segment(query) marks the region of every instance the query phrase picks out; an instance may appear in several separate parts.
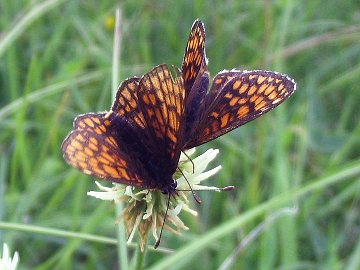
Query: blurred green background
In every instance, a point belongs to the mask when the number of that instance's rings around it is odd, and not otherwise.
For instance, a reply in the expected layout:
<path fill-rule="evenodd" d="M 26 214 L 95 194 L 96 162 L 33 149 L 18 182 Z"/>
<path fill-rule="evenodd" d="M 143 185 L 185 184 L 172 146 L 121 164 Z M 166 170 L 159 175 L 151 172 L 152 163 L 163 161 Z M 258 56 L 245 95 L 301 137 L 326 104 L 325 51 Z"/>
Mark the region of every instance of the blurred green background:
<path fill-rule="evenodd" d="M 201 192 L 202 204 L 193 203 L 200 215 L 195 218 L 185 213 L 181 217 L 191 229 L 180 237 L 165 232 L 160 247 L 171 249 L 170 253 L 148 249 L 142 268 L 168 269 L 360 269 L 360 217 L 359 213 L 360 181 L 360 2 L 356 0 L 264 1 L 143 1 L 14 1 L 0 1 L 0 243 L 5 242 L 20 253 L 20 269 L 120 269 L 119 263 L 128 264 L 118 257 L 115 221 L 117 217 L 113 204 L 86 196 L 87 191 L 97 189 L 93 178 L 85 175 L 65 164 L 60 151 L 62 140 L 72 128 L 73 118 L 78 114 L 108 110 L 112 102 L 112 64 L 114 17 L 116 8 L 121 7 L 121 58 L 119 76 L 121 80 L 131 76 L 139 76 L 160 63 L 180 66 L 191 25 L 197 17 L 204 21 L 207 33 L 206 46 L 210 72 L 213 76 L 222 69 L 268 69 L 285 73 L 297 80 L 298 90 L 291 98 L 274 111 L 198 149 L 198 154 L 210 147 L 220 148 L 220 154 L 213 166 L 221 163 L 223 170 L 205 184 L 218 186 L 237 185 L 237 191 L 219 193 Z M 129 247 L 129 265 L 132 270 L 136 265 L 135 248 Z M 97 241 L 85 239 L 79 233 L 108 237 Z M 59 229 L 76 234 L 55 233 L 47 229 Z"/>

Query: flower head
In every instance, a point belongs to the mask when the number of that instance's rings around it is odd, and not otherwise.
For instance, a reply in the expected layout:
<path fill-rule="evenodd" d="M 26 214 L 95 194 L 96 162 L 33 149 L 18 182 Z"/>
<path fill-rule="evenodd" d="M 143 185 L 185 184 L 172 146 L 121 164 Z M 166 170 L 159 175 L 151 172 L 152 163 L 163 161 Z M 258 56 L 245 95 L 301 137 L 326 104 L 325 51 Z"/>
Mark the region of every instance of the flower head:
<path fill-rule="evenodd" d="M 158 233 L 159 229 L 163 224 L 167 208 L 166 222 L 164 228 L 176 234 L 181 234 L 181 232 L 189 229 L 179 217 L 179 213 L 183 210 L 195 216 L 198 215 L 196 211 L 190 208 L 190 203 L 188 196 L 193 196 L 191 190 L 213 190 L 217 191 L 222 190 L 216 187 L 201 185 L 201 182 L 218 172 L 221 168 L 220 165 L 212 169 L 205 171 L 208 165 L 216 156 L 220 152 L 216 149 L 210 149 L 201 155 L 191 160 L 189 157 L 195 153 L 195 149 L 187 150 L 185 154 L 181 154 L 178 166 L 179 169 L 175 172 L 174 177 L 177 183 L 176 196 L 166 196 L 158 190 L 151 190 L 117 184 L 110 188 L 102 186 L 97 181 L 96 183 L 101 191 L 97 192 L 93 191 L 88 192 L 87 194 L 103 200 L 112 200 L 115 202 L 124 202 L 125 208 L 120 217 L 124 221 L 129 244 L 132 240 L 137 230 L 140 237 L 140 245 L 143 250 L 147 240 L 150 229 L 153 236 L 157 242 L 159 238 Z"/>
<path fill-rule="evenodd" d="M 3 252 L 1 257 L 0 258 L 0 270 L 15 270 L 19 261 L 19 256 L 18 252 L 15 252 L 13 258 L 11 258 L 7 244 L 4 243 L 3 246 Z"/>

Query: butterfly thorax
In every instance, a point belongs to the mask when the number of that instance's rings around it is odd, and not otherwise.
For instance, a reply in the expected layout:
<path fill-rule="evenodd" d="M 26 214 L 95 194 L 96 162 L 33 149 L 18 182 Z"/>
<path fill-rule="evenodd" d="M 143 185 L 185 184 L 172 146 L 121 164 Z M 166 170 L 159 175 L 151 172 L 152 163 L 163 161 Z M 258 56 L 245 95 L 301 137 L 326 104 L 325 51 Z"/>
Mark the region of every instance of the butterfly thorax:
<path fill-rule="evenodd" d="M 156 189 L 168 194 L 174 193 L 177 185 L 173 177 L 174 172 L 175 172 L 178 160 L 175 161 L 151 150 L 144 142 L 142 139 L 145 136 L 141 130 L 141 129 L 133 127 L 125 118 L 113 114 L 111 118 L 112 128 L 112 133 L 115 139 L 122 148 L 122 149 L 130 158 L 132 165 L 144 181 L 143 187 L 151 189 Z"/>

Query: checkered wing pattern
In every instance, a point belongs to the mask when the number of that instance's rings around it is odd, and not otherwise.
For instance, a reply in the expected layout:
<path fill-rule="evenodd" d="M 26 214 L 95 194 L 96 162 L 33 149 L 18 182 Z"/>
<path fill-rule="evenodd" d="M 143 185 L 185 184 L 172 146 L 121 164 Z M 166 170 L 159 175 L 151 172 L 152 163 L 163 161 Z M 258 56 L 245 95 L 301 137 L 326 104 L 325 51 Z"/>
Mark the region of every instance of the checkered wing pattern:
<path fill-rule="evenodd" d="M 134 77 L 125 80 L 120 86 L 117 92 L 116 97 L 111 110 L 115 113 L 125 118 L 133 125 L 138 126 L 143 129 L 146 126 L 144 118 L 142 114 L 139 110 L 138 105 L 137 89 L 141 78 Z"/>
<path fill-rule="evenodd" d="M 137 186 L 143 186 L 143 179 L 137 174 L 137 170 L 133 166 L 128 157 L 121 149 L 121 145 L 118 145 L 111 131 L 111 121 L 107 118 L 105 113 L 99 114 L 89 113 L 77 117 L 74 121 L 74 130 L 67 136 L 62 144 L 61 148 L 65 161 L 69 164 L 78 169 L 86 174 L 123 184 Z"/>
<path fill-rule="evenodd" d="M 253 120 L 276 107 L 294 93 L 295 89 L 295 82 L 285 75 L 268 71 L 227 71 L 218 74 L 215 78 L 211 89 L 205 98 L 204 106 L 201 108 L 199 120 L 197 124 L 193 126 L 192 136 L 185 144 L 184 149 L 188 149 L 210 141 L 232 130 Z"/>
<path fill-rule="evenodd" d="M 196 80 L 202 76 L 205 72 L 207 68 L 207 63 L 205 51 L 205 29 L 203 24 L 198 18 L 193 24 L 187 43 L 183 61 L 182 66 L 182 75 L 184 82 L 184 87 L 188 96 Z"/>
<path fill-rule="evenodd" d="M 180 154 L 181 149 L 182 129 L 182 120 L 184 112 L 184 90 L 181 77 L 174 80 L 167 66 L 161 65 L 156 67 L 148 73 L 144 75 L 140 81 L 138 91 L 139 106 L 144 117 L 146 125 L 145 131 L 147 138 L 142 141 L 146 142 L 151 151 L 157 154 L 173 160 L 177 163 L 177 159 Z"/>

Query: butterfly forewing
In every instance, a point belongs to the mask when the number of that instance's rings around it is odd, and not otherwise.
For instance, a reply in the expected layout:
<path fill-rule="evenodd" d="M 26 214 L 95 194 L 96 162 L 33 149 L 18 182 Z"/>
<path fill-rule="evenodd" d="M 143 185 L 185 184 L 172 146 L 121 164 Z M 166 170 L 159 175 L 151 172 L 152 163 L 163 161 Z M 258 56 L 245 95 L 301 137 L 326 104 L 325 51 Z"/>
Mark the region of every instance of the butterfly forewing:
<path fill-rule="evenodd" d="M 295 82 L 287 76 L 268 71 L 245 71 L 237 74 L 230 72 L 227 75 L 221 74 L 216 77 L 212 89 L 205 98 L 206 107 L 203 108 L 198 125 L 193 127 L 193 135 L 187 142 L 184 148 L 188 149 L 207 142 L 216 138 L 256 118 L 276 107 L 290 96 L 295 91 Z"/>
<path fill-rule="evenodd" d="M 151 71 L 143 76 L 140 82 L 138 90 L 139 105 L 140 107 L 146 123 L 146 131 L 148 138 L 149 146 L 153 151 L 159 155 L 164 155 L 174 159 L 174 163 L 178 161 L 176 159 L 180 152 L 181 143 L 180 143 L 182 127 L 182 119 L 184 112 L 184 92 L 182 80 L 181 78 L 173 79 L 167 65 L 161 65 L 156 67 Z"/>
<path fill-rule="evenodd" d="M 137 174 L 138 170 L 133 165 L 126 154 L 121 150 L 121 146 L 118 145 L 111 131 L 111 125 L 110 120 L 105 117 L 105 114 L 90 114 L 81 115 L 74 120 L 74 130 L 67 136 L 62 144 L 61 148 L 63 156 L 67 163 L 87 174 L 115 182 L 136 186 L 142 186 L 143 179 Z"/>
<path fill-rule="evenodd" d="M 117 92 L 116 97 L 111 110 L 118 115 L 126 118 L 131 124 L 136 125 L 144 129 L 146 125 L 142 114 L 138 108 L 138 104 L 137 89 L 139 84 L 140 78 L 134 77 L 125 80 L 119 88 Z"/>
<path fill-rule="evenodd" d="M 209 75 L 207 71 L 207 62 L 205 50 L 205 29 L 203 23 L 197 19 L 193 24 L 188 39 L 182 65 L 182 77 L 184 81 L 185 95 L 185 121 L 184 136 L 187 137 L 191 136 L 191 132 L 199 119 L 198 120 L 201 105 L 208 90 L 209 82 Z"/>
<path fill-rule="evenodd" d="M 203 75 L 207 68 L 205 49 L 205 29 L 203 24 L 200 20 L 196 20 L 193 24 L 187 43 L 183 61 L 182 66 L 182 78 L 183 76 L 185 90 L 187 95 L 189 94 L 194 84 L 195 80 Z"/>

